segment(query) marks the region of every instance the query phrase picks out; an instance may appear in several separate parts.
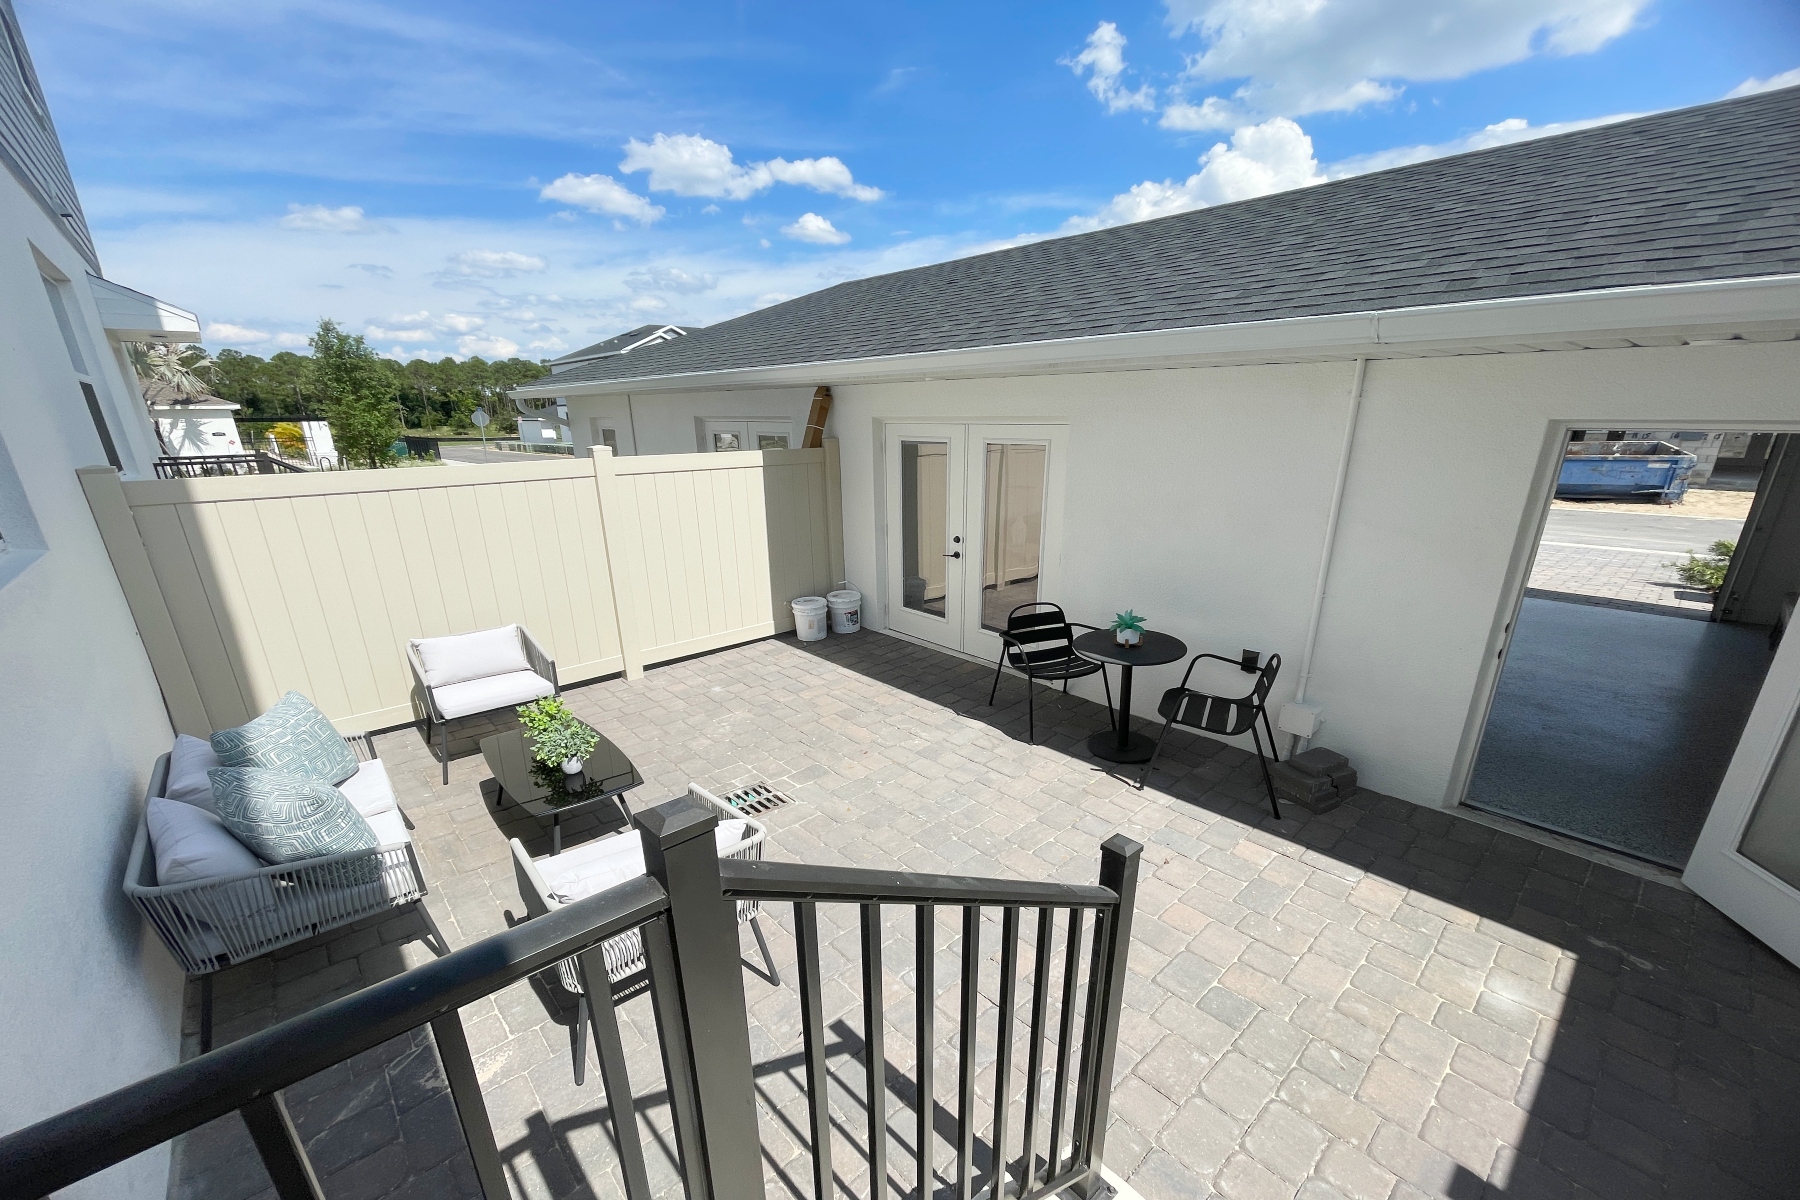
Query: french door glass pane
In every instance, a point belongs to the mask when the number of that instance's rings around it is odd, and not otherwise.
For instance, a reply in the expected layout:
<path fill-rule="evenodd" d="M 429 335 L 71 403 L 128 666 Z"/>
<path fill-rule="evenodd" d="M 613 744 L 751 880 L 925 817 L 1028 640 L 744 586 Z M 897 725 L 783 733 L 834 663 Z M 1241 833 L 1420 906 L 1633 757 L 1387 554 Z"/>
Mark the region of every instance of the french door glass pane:
<path fill-rule="evenodd" d="M 757 447 L 758 451 L 767 450 L 781 450 L 790 449 L 788 435 L 760 433 L 757 436 Z"/>
<path fill-rule="evenodd" d="M 714 432 L 712 436 L 714 452 L 735 452 L 743 449 L 742 440 L 742 435 L 734 432 Z"/>
<path fill-rule="evenodd" d="M 901 535 L 903 588 L 904 607 L 941 618 L 945 612 L 946 578 L 946 549 L 949 443 L 943 442 L 902 440 L 900 447 Z"/>
<path fill-rule="evenodd" d="M 1751 815 L 1739 847 L 1744 856 L 1773 874 L 1789 886 L 1800 889 L 1800 721 L 1796 723 L 1770 774 L 1766 788 Z"/>
<path fill-rule="evenodd" d="M 988 443 L 985 448 L 982 602 L 982 627 L 997 631 L 1005 630 L 1008 614 L 1019 605 L 1037 602 L 1045 493 L 1046 446 L 1039 444 Z"/>

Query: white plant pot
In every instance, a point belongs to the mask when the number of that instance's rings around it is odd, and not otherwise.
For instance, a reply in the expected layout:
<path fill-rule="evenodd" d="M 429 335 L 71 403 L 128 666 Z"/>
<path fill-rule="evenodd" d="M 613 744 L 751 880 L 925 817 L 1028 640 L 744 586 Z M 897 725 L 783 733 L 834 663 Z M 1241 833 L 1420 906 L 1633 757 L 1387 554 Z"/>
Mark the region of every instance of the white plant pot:
<path fill-rule="evenodd" d="M 564 773 L 570 775 L 580 774 L 584 768 L 584 759 L 577 757 L 572 757 L 563 761 L 561 765 Z"/>
<path fill-rule="evenodd" d="M 1139 630 L 1115 630 L 1115 639 L 1117 644 L 1125 646 L 1134 646 L 1141 643 L 1141 634 Z"/>

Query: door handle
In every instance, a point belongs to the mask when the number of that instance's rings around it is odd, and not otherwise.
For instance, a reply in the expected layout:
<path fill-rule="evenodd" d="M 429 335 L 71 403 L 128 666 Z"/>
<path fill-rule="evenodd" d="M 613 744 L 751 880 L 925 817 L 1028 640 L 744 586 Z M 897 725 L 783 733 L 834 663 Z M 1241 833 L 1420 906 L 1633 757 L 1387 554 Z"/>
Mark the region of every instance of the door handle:
<path fill-rule="evenodd" d="M 947 553 L 942 556 L 956 559 L 960 559 L 962 556 L 960 551 Z"/>

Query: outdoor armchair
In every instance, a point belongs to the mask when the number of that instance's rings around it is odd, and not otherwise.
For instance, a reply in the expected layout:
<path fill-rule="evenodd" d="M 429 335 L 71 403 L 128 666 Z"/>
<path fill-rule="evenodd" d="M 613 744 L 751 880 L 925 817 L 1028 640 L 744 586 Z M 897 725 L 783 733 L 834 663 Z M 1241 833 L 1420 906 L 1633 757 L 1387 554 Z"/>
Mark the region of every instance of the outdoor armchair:
<path fill-rule="evenodd" d="M 1105 687 L 1110 725 L 1113 711 L 1109 684 L 1102 664 L 1082 657 L 1073 648 L 1073 627 L 1092 630 L 1098 627 L 1069 621 L 1060 606 L 1044 601 L 1016 606 L 1008 615 L 1006 630 L 998 632 L 1002 647 L 988 704 L 993 705 L 1003 669 L 1009 666 L 1027 677 L 1028 723 L 1028 741 L 1035 743 L 1035 707 L 1031 684 L 1035 680 L 1061 681 L 1066 695 L 1069 679 L 1100 673 Z"/>
<path fill-rule="evenodd" d="M 429 721 L 438 730 L 444 783 L 449 783 L 448 721 L 500 710 L 558 693 L 555 662 L 523 627 L 516 624 L 488 630 L 407 642 L 408 660 L 424 699 Z"/>
<path fill-rule="evenodd" d="M 1269 755 L 1280 759 L 1266 709 L 1266 700 L 1281 666 L 1280 654 L 1272 654 L 1255 672 L 1245 672 L 1239 660 L 1202 652 L 1190 660 L 1180 685 L 1165 692 L 1158 706 L 1158 712 L 1166 721 L 1137 784 L 1141 791 L 1171 727 L 1178 724 L 1223 738 L 1248 733 L 1252 736 L 1274 817 L 1280 820 L 1280 811 L 1268 765 Z M 1207 691 L 1188 687 L 1196 667 L 1206 660 L 1223 666 L 1210 668 L 1205 679 Z M 1268 755 L 1264 753 L 1258 719 L 1269 738 Z M 1241 680 L 1242 692 L 1235 690 Z"/>
<path fill-rule="evenodd" d="M 535 861 L 516 837 L 510 843 L 520 895 L 528 920 L 646 874 L 640 831 L 630 828 Z M 762 861 L 768 828 L 699 786 L 690 783 L 687 794 L 719 811 L 720 823 L 714 832 L 720 858 Z M 614 1000 L 634 995 L 649 982 L 640 932 L 634 928 L 600 944 Z M 580 1086 L 584 1078 L 589 1018 L 588 1003 L 574 958 L 557 963 L 560 985 L 577 999 L 573 1081 Z M 759 921 L 760 901 L 737 901 L 737 922 L 749 922 L 773 984 L 781 982 Z"/>

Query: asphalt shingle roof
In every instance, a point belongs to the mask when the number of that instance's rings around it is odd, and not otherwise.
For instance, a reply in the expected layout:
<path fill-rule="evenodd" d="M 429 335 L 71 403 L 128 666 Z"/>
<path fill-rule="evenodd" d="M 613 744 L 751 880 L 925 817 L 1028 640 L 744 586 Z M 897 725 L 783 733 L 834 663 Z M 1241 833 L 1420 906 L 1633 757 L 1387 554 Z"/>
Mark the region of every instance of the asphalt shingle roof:
<path fill-rule="evenodd" d="M 737 317 L 665 344 L 579 366 L 555 377 L 561 384 L 851 359 L 1110 334 L 1614 288 L 1800 272 L 1800 87 L 1787 89 L 1392 169 L 1307 188 L 848 282 Z"/>
<path fill-rule="evenodd" d="M 671 327 L 667 322 L 642 325 L 597 343 L 571 352 L 551 361 L 555 363 L 577 361 L 587 358 L 621 353 L 638 341 L 660 330 Z M 695 326 L 673 326 L 680 329 L 691 332 L 701 327 Z"/>

